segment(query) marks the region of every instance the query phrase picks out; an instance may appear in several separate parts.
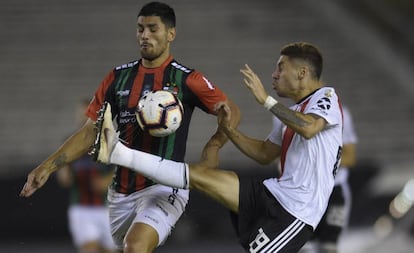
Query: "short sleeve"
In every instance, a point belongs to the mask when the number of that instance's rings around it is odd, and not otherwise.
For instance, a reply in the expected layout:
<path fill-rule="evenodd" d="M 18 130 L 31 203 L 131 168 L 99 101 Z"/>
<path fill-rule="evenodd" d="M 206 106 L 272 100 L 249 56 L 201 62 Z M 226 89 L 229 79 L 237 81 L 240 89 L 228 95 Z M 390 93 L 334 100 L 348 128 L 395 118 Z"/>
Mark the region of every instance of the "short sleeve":
<path fill-rule="evenodd" d="M 204 75 L 197 71 L 193 71 L 188 77 L 186 82 L 188 87 L 196 96 L 200 103 L 200 108 L 210 114 L 215 114 L 214 107 L 218 102 L 226 101 L 227 98 L 223 91 L 210 81 Z"/>
<path fill-rule="evenodd" d="M 273 126 L 271 131 L 266 139 L 273 143 L 278 145 L 281 146 L 282 142 L 282 133 L 284 124 L 280 121 L 277 117 L 273 116 Z"/>
<path fill-rule="evenodd" d="M 98 112 L 102 106 L 105 100 L 106 94 L 109 87 L 113 81 L 114 79 L 114 72 L 112 71 L 107 74 L 107 75 L 101 83 L 97 90 L 96 91 L 88 107 L 86 112 L 86 116 L 90 118 L 91 120 L 95 121 L 97 120 Z"/>
<path fill-rule="evenodd" d="M 305 114 L 314 114 L 319 116 L 323 118 L 328 122 L 328 126 L 332 126 L 340 124 L 342 122 L 342 118 L 341 105 L 338 97 L 333 88 L 329 87 L 325 87 L 320 89 L 316 94 L 314 94 L 309 102 L 309 104 L 304 111 Z"/>

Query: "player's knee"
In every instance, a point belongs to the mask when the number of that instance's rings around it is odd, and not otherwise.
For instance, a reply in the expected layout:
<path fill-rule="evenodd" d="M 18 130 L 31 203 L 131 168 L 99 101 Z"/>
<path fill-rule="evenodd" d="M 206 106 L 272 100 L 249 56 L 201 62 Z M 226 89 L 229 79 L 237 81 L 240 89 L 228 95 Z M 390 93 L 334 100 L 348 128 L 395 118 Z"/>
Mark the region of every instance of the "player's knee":
<path fill-rule="evenodd" d="M 124 242 L 124 253 L 151 253 L 155 249 L 156 245 L 153 245 L 147 241 L 141 240 L 130 240 L 126 239 Z"/>
<path fill-rule="evenodd" d="M 203 191 L 203 190 L 209 182 L 208 177 L 209 170 L 213 170 L 212 169 L 202 166 L 196 165 L 192 165 L 190 168 L 190 178 L 189 182 L 190 184 L 190 188 L 191 188 Z"/>
<path fill-rule="evenodd" d="M 149 246 L 149 245 L 145 243 L 137 242 L 133 242 L 131 243 L 125 243 L 124 246 L 124 253 L 150 253 L 155 249 L 150 247 Z"/>
<path fill-rule="evenodd" d="M 79 247 L 79 251 L 82 253 L 99 253 L 100 249 L 100 246 L 98 242 L 92 241 L 90 242 L 85 243 Z"/>

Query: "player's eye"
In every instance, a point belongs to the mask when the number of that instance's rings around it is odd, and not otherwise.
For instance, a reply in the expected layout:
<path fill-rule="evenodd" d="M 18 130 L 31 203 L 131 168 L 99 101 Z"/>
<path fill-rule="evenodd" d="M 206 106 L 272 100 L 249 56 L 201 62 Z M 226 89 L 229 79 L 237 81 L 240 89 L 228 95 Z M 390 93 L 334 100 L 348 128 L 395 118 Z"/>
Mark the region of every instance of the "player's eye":
<path fill-rule="evenodd" d="M 150 26 L 149 28 L 150 32 L 154 33 L 155 32 L 159 29 L 159 27 L 155 25 L 154 26 Z"/>

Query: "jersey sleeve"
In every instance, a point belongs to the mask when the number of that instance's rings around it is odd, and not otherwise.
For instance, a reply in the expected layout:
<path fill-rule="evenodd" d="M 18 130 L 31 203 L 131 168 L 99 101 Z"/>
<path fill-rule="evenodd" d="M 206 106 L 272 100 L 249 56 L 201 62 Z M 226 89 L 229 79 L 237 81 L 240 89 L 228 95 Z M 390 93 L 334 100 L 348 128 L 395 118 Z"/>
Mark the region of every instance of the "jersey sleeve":
<path fill-rule="evenodd" d="M 342 122 L 342 111 L 340 102 L 338 97 L 333 88 L 327 87 L 318 91 L 312 98 L 309 103 L 311 103 L 306 108 L 304 112 L 305 114 L 309 114 L 309 113 L 317 115 L 325 119 L 328 123 L 328 127 L 337 125 Z"/>
<path fill-rule="evenodd" d="M 282 136 L 283 126 L 287 127 L 277 118 L 278 117 L 273 116 L 273 126 L 271 131 L 266 139 L 273 143 L 278 145 L 281 146 L 282 144 Z"/>
<path fill-rule="evenodd" d="M 111 71 L 106 76 L 101 83 L 95 93 L 86 111 L 86 116 L 90 118 L 91 120 L 95 121 L 97 120 L 98 112 L 102 106 L 105 100 L 106 94 L 109 87 L 113 81 L 114 79 L 114 73 L 115 72 Z"/>
<path fill-rule="evenodd" d="M 194 94 L 200 102 L 198 106 L 204 111 L 211 114 L 217 114 L 214 110 L 214 106 L 219 102 L 227 100 L 227 97 L 221 89 L 216 86 L 204 76 L 204 75 L 197 71 L 193 71 L 188 77 L 186 82 L 188 87 Z"/>

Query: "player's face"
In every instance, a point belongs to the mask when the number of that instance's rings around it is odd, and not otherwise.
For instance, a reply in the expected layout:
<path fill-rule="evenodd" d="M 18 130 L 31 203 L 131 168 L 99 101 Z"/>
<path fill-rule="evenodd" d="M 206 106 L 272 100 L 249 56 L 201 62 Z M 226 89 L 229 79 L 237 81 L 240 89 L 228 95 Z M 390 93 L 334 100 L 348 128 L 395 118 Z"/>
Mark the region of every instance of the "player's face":
<path fill-rule="evenodd" d="M 146 60 L 150 61 L 154 61 L 164 56 L 168 57 L 169 53 L 169 43 L 174 40 L 175 36 L 175 28 L 167 28 L 159 16 L 139 16 L 137 20 L 137 38 L 140 49 L 141 57 Z"/>
<path fill-rule="evenodd" d="M 272 84 L 273 89 L 277 92 L 278 96 L 282 97 L 291 98 L 293 99 L 299 88 L 299 84 L 297 74 L 297 68 L 289 58 L 289 57 L 282 55 L 279 59 L 275 70 L 272 74 L 273 81 Z"/>

